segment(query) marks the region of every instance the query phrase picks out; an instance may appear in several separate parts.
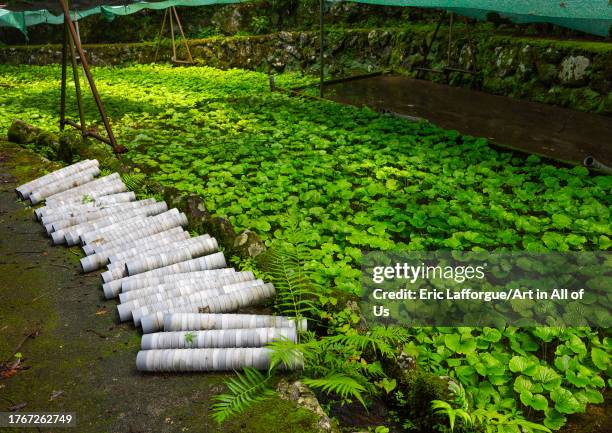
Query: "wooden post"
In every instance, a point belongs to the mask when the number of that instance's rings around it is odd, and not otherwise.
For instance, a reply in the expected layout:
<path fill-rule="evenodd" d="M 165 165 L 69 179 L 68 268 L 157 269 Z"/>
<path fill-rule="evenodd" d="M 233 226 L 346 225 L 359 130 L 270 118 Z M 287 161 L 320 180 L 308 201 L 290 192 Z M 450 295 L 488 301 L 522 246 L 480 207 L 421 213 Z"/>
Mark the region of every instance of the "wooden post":
<path fill-rule="evenodd" d="M 188 61 L 189 63 L 194 64 L 193 59 L 189 46 L 187 39 L 183 31 L 182 25 L 175 7 L 173 6 L 171 9 L 174 13 L 180 33 L 181 35 L 186 49 Z"/>
<path fill-rule="evenodd" d="M 177 60 L 177 55 L 175 41 L 175 36 L 173 23 L 174 19 L 172 12 L 170 12 L 169 20 L 171 35 L 172 45 L 173 55 L 172 60 L 175 61 Z"/>
<path fill-rule="evenodd" d="M 165 9 L 161 28 L 159 33 L 157 45 L 154 57 L 154 63 L 158 62 L 157 61 L 159 51 L 161 43 L 161 39 L 163 35 L 163 33 L 165 29 L 165 25 L 168 14 L 168 9 Z"/>
<path fill-rule="evenodd" d="M 116 141 L 97 89 L 90 70 L 89 65 L 79 39 L 77 37 L 75 28 L 72 22 L 66 0 L 60 0 L 64 15 L 64 19 L 67 24 L 68 30 L 74 44 L 81 60 L 82 66 L 87 79 L 96 104 L 108 135 L 110 143 L 115 153 L 123 153 L 126 149 L 117 145 Z"/>
<path fill-rule="evenodd" d="M 80 83 L 79 73 L 79 69 L 77 63 L 75 49 L 75 45 L 72 39 L 68 38 L 70 53 L 71 62 L 73 73 L 73 77 L 75 89 L 77 105 L 79 115 L 81 131 L 82 136 L 85 137 L 86 128 L 86 124 L 83 104 Z M 77 37 L 78 40 L 78 34 Z"/>
<path fill-rule="evenodd" d="M 320 43 L 319 51 L 320 69 L 319 97 L 323 98 L 324 94 L 324 0 L 320 0 L 319 17 Z"/>
<path fill-rule="evenodd" d="M 67 49 L 68 31 L 67 26 L 65 21 L 63 27 L 62 54 L 61 79 L 60 107 L 60 130 L 64 131 L 65 123 L 66 94 L 67 68 Z"/>

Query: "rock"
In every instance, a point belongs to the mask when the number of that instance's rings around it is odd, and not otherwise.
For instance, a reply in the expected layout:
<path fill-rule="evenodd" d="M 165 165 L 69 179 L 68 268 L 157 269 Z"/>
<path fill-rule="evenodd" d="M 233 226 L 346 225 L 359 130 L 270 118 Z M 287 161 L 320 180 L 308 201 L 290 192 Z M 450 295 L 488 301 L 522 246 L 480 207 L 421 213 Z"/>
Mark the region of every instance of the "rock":
<path fill-rule="evenodd" d="M 301 382 L 297 381 L 289 383 L 284 377 L 278 383 L 276 391 L 281 399 L 295 402 L 298 407 L 308 410 L 316 414 L 320 419 L 318 425 L 320 433 L 335 432 L 337 431 L 330 419 L 325 413 L 321 407 L 313 391 Z"/>
<path fill-rule="evenodd" d="M 11 125 L 8 130 L 7 137 L 8 135 L 8 140 L 20 144 L 29 144 L 34 143 L 37 137 L 41 130 L 33 126 L 29 125 L 24 122 L 20 120 L 15 120 Z"/>
<path fill-rule="evenodd" d="M 583 56 L 571 56 L 564 58 L 561 64 L 561 69 L 559 73 L 559 78 L 563 84 L 570 86 L 579 86 L 585 84 L 587 71 L 591 64 L 591 61 L 587 58 Z"/>
<path fill-rule="evenodd" d="M 36 151 L 43 155 L 49 159 L 53 159 L 57 158 L 58 153 L 59 149 L 59 137 L 55 134 L 48 131 L 41 131 L 36 138 Z"/>
<path fill-rule="evenodd" d="M 236 249 L 238 253 L 244 257 L 255 257 L 260 254 L 266 250 L 265 244 L 257 234 L 247 229 L 240 233 L 234 240 L 233 245 L 234 249 Z"/>
<path fill-rule="evenodd" d="M 83 145 L 83 140 L 81 135 L 75 131 L 69 130 L 65 130 L 60 133 L 59 138 L 59 147 L 57 155 L 59 159 L 67 163 L 71 163 L 79 151 L 79 148 Z"/>
<path fill-rule="evenodd" d="M 558 74 L 557 68 L 554 64 L 546 63 L 539 63 L 536 65 L 538 76 L 538 80 L 543 83 L 547 85 L 551 85 L 556 81 Z"/>
<path fill-rule="evenodd" d="M 82 144 L 78 146 L 78 154 L 81 159 L 97 159 L 101 165 L 112 170 L 117 169 L 119 163 L 114 154 L 111 146 L 106 143 L 91 139 L 93 140 L 85 140 Z"/>

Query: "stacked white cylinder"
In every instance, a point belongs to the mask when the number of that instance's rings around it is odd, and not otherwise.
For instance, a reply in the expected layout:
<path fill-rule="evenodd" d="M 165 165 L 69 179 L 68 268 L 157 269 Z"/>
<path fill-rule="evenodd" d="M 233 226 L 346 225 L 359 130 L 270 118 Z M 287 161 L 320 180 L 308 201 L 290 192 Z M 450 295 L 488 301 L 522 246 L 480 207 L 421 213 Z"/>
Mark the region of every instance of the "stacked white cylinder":
<path fill-rule="evenodd" d="M 154 199 L 146 199 L 137 201 L 122 203 L 104 207 L 94 208 L 77 212 L 70 211 L 62 215 L 52 215 L 48 217 L 42 217 L 41 222 L 46 226 L 51 225 L 53 231 L 95 220 L 107 216 L 124 212 L 127 210 L 140 208 L 156 202 Z"/>
<path fill-rule="evenodd" d="M 265 284 L 247 289 L 211 298 L 207 298 L 204 302 L 199 302 L 149 314 L 140 318 L 140 324 L 144 333 L 149 333 L 161 330 L 163 327 L 164 314 L 169 313 L 221 313 L 232 312 L 244 307 L 256 305 L 276 295 L 273 284 Z"/>
<path fill-rule="evenodd" d="M 237 284 L 255 281 L 252 273 L 247 272 L 228 275 L 228 278 L 205 280 L 197 281 L 189 285 L 177 283 L 170 283 L 172 287 L 165 291 L 157 292 L 133 298 L 117 306 L 119 316 L 122 321 L 127 320 L 132 317 L 132 312 L 138 308 L 148 305 L 155 305 L 165 301 L 177 298 L 186 298 L 197 293 L 209 296 L 226 293 L 248 287 L 250 285 L 243 285 L 237 286 Z M 262 282 L 254 285 L 264 284 Z"/>
<path fill-rule="evenodd" d="M 49 184 L 46 184 L 33 192 L 29 195 L 29 199 L 32 204 L 37 204 L 46 199 L 56 194 L 73 189 L 76 187 L 87 184 L 92 182 L 93 180 L 100 172 L 99 168 L 97 166 L 93 166 L 81 171 L 73 174 L 67 177 L 59 179 Z"/>
<path fill-rule="evenodd" d="M 176 273 L 182 273 L 227 267 L 224 254 L 220 252 L 214 254 L 156 269 L 132 276 L 130 276 L 103 284 L 103 290 L 107 300 L 117 296 L 122 289 L 122 287 L 125 282 L 152 277 Z"/>
<path fill-rule="evenodd" d="M 180 227 L 176 227 L 169 230 L 137 240 L 127 244 L 121 244 L 111 248 L 101 249 L 100 252 L 89 255 L 80 260 L 83 272 L 89 272 L 99 268 L 107 264 L 110 260 L 111 255 L 118 253 L 124 250 L 129 251 L 140 250 L 142 247 L 134 247 L 137 243 L 143 245 L 142 248 L 147 248 L 159 245 L 164 245 L 187 239 L 191 236 Z"/>
<path fill-rule="evenodd" d="M 230 371 L 242 369 L 246 367 L 265 370 L 270 367 L 270 350 L 265 348 L 217 348 L 213 349 L 176 349 L 148 350 L 137 352 L 136 366 L 139 371 L 156 372 Z"/>
<path fill-rule="evenodd" d="M 176 246 L 177 250 L 156 254 L 156 255 L 133 258 L 127 261 L 125 265 L 128 275 L 134 275 L 158 268 L 178 263 L 187 260 L 210 254 L 218 251 L 218 244 L 215 238 L 201 236 L 181 243 Z"/>
<path fill-rule="evenodd" d="M 177 280 L 138 289 L 119 294 L 119 299 L 122 304 L 135 299 L 139 299 L 151 296 L 157 294 L 165 294 L 169 297 L 173 297 L 176 292 L 190 294 L 196 291 L 217 287 L 244 281 L 254 280 L 254 274 L 248 270 L 244 272 L 236 272 L 220 273 L 207 277 L 200 276 Z M 210 272 L 208 271 L 195 272 L 200 275 L 200 272 Z M 189 273 L 184 275 L 194 274 L 195 273 Z"/>
<path fill-rule="evenodd" d="M 99 164 L 97 160 L 91 160 L 87 159 L 77 163 L 67 166 L 52 172 L 26 183 L 21 185 L 15 189 L 17 195 L 21 198 L 27 199 L 31 193 L 33 191 L 42 186 L 63 178 L 68 177 L 76 173 L 84 170 L 90 167 L 96 166 L 96 168 Z"/>
<path fill-rule="evenodd" d="M 141 341 L 141 350 L 168 349 L 184 349 L 201 348 L 262 347 L 275 341 L 287 340 L 293 342 L 297 342 L 297 332 L 295 328 L 253 328 L 249 329 L 236 329 L 168 332 L 162 332 L 143 335 Z"/>
<path fill-rule="evenodd" d="M 182 331 L 191 331 L 221 329 L 252 328 L 268 327 L 285 328 L 297 328 L 301 331 L 307 331 L 307 323 L 306 319 L 301 319 L 298 324 L 296 318 L 282 316 L 247 314 L 217 314 L 195 313 L 169 313 L 164 315 L 163 322 L 163 330 L 167 332 Z"/>
<path fill-rule="evenodd" d="M 222 275 L 234 273 L 236 272 L 234 268 L 214 268 L 212 269 L 195 271 L 191 272 L 178 273 L 174 272 L 163 275 L 158 275 L 152 276 L 148 275 L 137 279 L 125 279 L 121 286 L 122 293 L 125 294 L 138 290 L 160 285 L 184 280 L 216 278 L 217 275 Z"/>
<path fill-rule="evenodd" d="M 183 297 L 164 298 L 164 294 L 152 295 L 160 299 L 158 302 L 141 305 L 131 310 L 131 315 L 136 326 L 139 326 L 141 317 L 158 311 L 164 311 L 181 306 L 194 304 L 203 305 L 207 304 L 208 299 L 235 292 L 248 292 L 255 287 L 260 286 L 264 284 L 262 280 L 252 280 L 199 291 Z M 134 299 L 133 304 L 138 302 Z M 252 296 L 255 300 L 256 296 Z"/>
<path fill-rule="evenodd" d="M 155 216 L 141 220 L 129 227 L 120 228 L 116 230 L 102 233 L 94 232 L 87 233 L 81 236 L 81 243 L 88 244 L 100 245 L 118 240 L 126 241 L 140 239 L 150 235 L 162 232 L 172 228 L 187 225 L 187 218 L 185 214 L 179 212 L 175 209 L 170 210 Z"/>
<path fill-rule="evenodd" d="M 123 183 L 117 173 L 102 177 L 69 190 L 63 191 L 46 198 L 46 204 L 52 206 L 70 203 L 83 203 L 85 199 L 94 200 L 98 197 L 111 193 L 115 193 L 127 191 L 127 187 Z"/>
<path fill-rule="evenodd" d="M 116 204 L 134 201 L 136 197 L 134 192 L 130 191 L 102 196 L 85 203 L 69 204 L 70 205 L 55 207 L 46 205 L 35 210 L 35 216 L 37 220 L 41 220 L 43 217 L 48 216 L 61 215 L 67 212 L 76 213 L 86 210 L 102 208 Z"/>
<path fill-rule="evenodd" d="M 204 239 L 210 239 L 210 235 L 203 235 L 195 238 L 187 239 L 178 239 L 171 242 L 163 239 L 153 244 L 149 244 L 140 248 L 131 248 L 116 254 L 111 255 L 108 259 L 110 263 L 106 272 L 102 272 L 102 281 L 107 282 L 129 276 L 126 264 L 128 261 L 136 258 L 153 257 L 157 255 L 162 251 L 171 251 L 183 248 L 182 246 L 200 242 Z"/>

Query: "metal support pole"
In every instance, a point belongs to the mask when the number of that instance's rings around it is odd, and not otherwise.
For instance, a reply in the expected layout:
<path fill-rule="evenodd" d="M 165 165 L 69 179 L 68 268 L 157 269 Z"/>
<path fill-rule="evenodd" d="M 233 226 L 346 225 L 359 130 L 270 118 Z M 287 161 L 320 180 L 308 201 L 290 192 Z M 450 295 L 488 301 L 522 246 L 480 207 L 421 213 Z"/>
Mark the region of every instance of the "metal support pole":
<path fill-rule="evenodd" d="M 76 31 L 72 22 L 66 0 L 60 0 L 64 15 L 64 19 L 67 24 L 70 35 L 75 44 L 78 53 L 81 60 L 82 66 L 101 117 L 108 135 L 110 143 L 115 153 L 121 153 L 125 151 L 125 148 L 118 146 L 113 133 L 108 119 L 106 115 L 105 111 L 92 75 L 84 52 L 76 34 Z"/>
<path fill-rule="evenodd" d="M 187 39 L 185 36 L 180 19 L 175 7 L 171 8 L 174 13 L 180 33 L 182 37 L 186 49 L 188 60 L 188 62 L 194 64 L 193 59 L 189 46 Z"/>
<path fill-rule="evenodd" d="M 165 9 L 161 27 L 158 38 L 157 45 L 154 57 L 154 63 L 158 62 L 157 61 L 159 51 L 161 43 L 161 39 L 163 35 L 163 33 L 165 29 L 165 25 L 168 14 L 168 9 Z"/>
<path fill-rule="evenodd" d="M 169 20 L 171 35 L 172 45 L 173 55 L 172 60 L 175 61 L 177 60 L 177 55 L 175 41 L 175 36 L 173 23 L 174 19 L 171 11 L 170 13 Z"/>
<path fill-rule="evenodd" d="M 70 55 L 72 67 L 74 84 L 75 88 L 76 98 L 79 115 L 82 136 L 85 138 L 86 123 L 82 98 L 80 83 L 79 70 L 76 58 L 75 45 L 72 39 L 69 38 Z"/>
<path fill-rule="evenodd" d="M 65 123 L 66 94 L 67 68 L 67 49 L 68 31 L 66 23 L 64 21 L 63 28 L 62 53 L 61 80 L 60 107 L 60 130 L 64 131 Z"/>
<path fill-rule="evenodd" d="M 319 61 L 320 59 L 320 72 L 319 95 L 322 99 L 324 95 L 324 0 L 320 0 L 319 20 L 320 34 Z"/>

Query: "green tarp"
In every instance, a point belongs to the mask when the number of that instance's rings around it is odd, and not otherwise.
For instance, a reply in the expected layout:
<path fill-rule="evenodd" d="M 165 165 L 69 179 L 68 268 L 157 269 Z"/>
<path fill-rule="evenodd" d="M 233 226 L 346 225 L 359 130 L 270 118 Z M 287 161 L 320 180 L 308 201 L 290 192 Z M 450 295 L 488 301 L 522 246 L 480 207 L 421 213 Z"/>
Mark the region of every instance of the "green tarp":
<path fill-rule="evenodd" d="M 609 36 L 612 23 L 612 0 L 346 0 L 354 2 L 392 6 L 406 6 L 428 8 L 438 8 L 452 11 L 458 14 L 484 20 L 492 12 L 517 23 L 550 23 L 601 36 Z M 139 2 L 132 0 L 81 0 L 81 5 L 90 5 L 79 8 L 79 0 L 74 0 L 72 9 L 76 19 L 80 19 L 93 14 L 102 14 L 110 19 L 118 15 L 125 15 L 134 13 L 144 9 L 163 9 L 173 6 L 199 6 L 215 4 L 239 3 L 247 0 L 174 0 Z M 50 6 L 50 1 L 37 1 L 13 2 L 17 5 L 12 10 L 10 5 L 0 11 L 0 26 L 16 27 L 25 33 L 27 27 L 41 23 L 58 24 L 63 23 L 63 16 Z M 52 2 L 56 10 L 58 2 Z M 21 3 L 28 7 L 17 6 Z"/>
<path fill-rule="evenodd" d="M 129 15 L 145 9 L 161 10 L 174 6 L 202 6 L 216 4 L 224 4 L 239 3 L 246 0 L 180 0 L 148 1 L 137 2 L 125 0 L 122 5 L 112 5 L 118 1 L 110 2 L 94 2 L 97 3 L 107 3 L 100 5 L 79 9 L 80 4 L 77 2 L 72 2 L 71 7 L 71 12 L 73 19 L 77 20 L 92 15 L 101 14 L 111 21 L 116 16 Z M 23 8 L 17 6 L 12 11 L 10 5 L 5 9 L 0 9 L 0 26 L 15 27 L 27 35 L 27 27 L 43 23 L 50 24 L 63 24 L 63 16 L 59 11 L 42 8 L 36 9 L 36 2 L 29 2 L 30 9 L 22 10 Z M 42 7 L 44 7 L 46 2 L 39 2 Z"/>
<path fill-rule="evenodd" d="M 612 24 L 612 0 L 346 0 L 351 2 L 393 6 L 407 6 L 427 8 L 438 8 L 452 11 L 458 14 L 482 20 L 486 19 L 489 13 L 493 12 L 516 23 L 549 23 L 601 36 L 609 36 Z"/>

